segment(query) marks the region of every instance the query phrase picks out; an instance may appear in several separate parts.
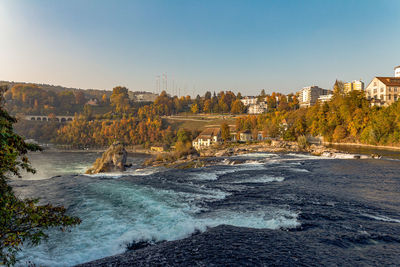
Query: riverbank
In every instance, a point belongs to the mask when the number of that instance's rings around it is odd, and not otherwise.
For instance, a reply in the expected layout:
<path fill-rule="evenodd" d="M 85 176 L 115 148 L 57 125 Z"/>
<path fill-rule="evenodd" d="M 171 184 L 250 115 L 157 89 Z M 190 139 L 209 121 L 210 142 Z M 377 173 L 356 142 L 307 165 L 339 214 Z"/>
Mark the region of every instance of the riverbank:
<path fill-rule="evenodd" d="M 323 145 L 328 146 L 344 146 L 361 147 L 365 147 L 375 149 L 389 150 L 396 151 L 400 151 L 400 147 L 394 146 L 387 146 L 377 145 L 373 145 L 358 143 L 344 143 L 326 142 L 322 142 Z"/>

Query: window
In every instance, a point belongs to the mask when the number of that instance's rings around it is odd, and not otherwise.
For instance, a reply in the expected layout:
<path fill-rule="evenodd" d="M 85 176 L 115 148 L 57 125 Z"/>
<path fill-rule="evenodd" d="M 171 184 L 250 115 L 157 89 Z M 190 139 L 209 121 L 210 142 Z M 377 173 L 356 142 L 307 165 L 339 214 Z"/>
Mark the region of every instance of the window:
<path fill-rule="evenodd" d="M 376 94 L 377 93 L 377 89 L 374 89 L 374 93 Z"/>
<path fill-rule="evenodd" d="M 380 89 L 380 92 L 383 92 L 384 90 L 384 88 L 382 86 Z"/>
<path fill-rule="evenodd" d="M 391 94 L 388 95 L 388 100 L 391 100 Z"/>
<path fill-rule="evenodd" d="M 388 87 L 390 93 L 392 90 L 392 88 L 390 87 Z"/>
<path fill-rule="evenodd" d="M 380 95 L 380 99 L 383 100 L 384 99 L 383 95 Z"/>
<path fill-rule="evenodd" d="M 394 87 L 394 92 L 397 92 L 397 87 Z"/>
<path fill-rule="evenodd" d="M 374 82 L 374 86 L 377 86 L 377 82 Z"/>
<path fill-rule="evenodd" d="M 394 101 L 397 101 L 397 95 L 394 95 Z"/>

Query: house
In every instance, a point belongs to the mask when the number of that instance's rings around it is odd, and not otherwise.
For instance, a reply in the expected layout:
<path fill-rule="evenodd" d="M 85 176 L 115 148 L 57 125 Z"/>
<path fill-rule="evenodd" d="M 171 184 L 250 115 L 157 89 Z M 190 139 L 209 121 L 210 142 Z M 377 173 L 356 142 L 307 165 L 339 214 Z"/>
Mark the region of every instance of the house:
<path fill-rule="evenodd" d="M 86 104 L 93 106 L 97 106 L 99 104 L 99 100 L 96 98 L 90 98 L 87 102 Z"/>
<path fill-rule="evenodd" d="M 250 96 L 247 96 L 239 100 L 243 103 L 244 106 L 247 106 L 257 104 L 258 99 L 254 97 Z"/>
<path fill-rule="evenodd" d="M 200 150 L 202 149 L 218 143 L 221 141 L 221 132 L 220 128 L 206 128 L 206 129 L 202 131 L 198 137 L 196 139 L 192 141 L 192 145 L 195 149 Z"/>
<path fill-rule="evenodd" d="M 252 141 L 253 139 L 252 134 L 250 130 L 246 130 L 241 132 L 240 131 L 239 138 L 240 136 L 240 141 L 246 142 L 248 141 Z"/>
<path fill-rule="evenodd" d="M 319 97 L 323 95 L 328 95 L 333 93 L 332 90 L 323 89 L 318 87 L 319 86 L 307 86 L 309 87 L 305 87 L 300 91 L 298 92 L 299 98 L 300 107 L 309 107 L 315 105 Z"/>
<path fill-rule="evenodd" d="M 264 113 L 267 109 L 267 103 L 263 102 L 256 104 L 251 104 L 248 108 L 248 114 L 260 114 Z"/>
<path fill-rule="evenodd" d="M 375 77 L 366 88 L 365 92 L 367 99 L 371 101 L 371 105 L 380 106 L 387 106 L 393 103 L 399 99 L 400 95 L 400 77 Z"/>

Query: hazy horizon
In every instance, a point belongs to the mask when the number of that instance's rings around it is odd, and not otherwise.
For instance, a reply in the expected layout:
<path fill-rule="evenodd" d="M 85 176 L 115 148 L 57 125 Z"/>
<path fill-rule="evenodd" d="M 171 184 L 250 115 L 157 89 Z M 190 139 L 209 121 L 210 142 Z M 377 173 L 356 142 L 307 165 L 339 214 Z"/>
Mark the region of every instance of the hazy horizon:
<path fill-rule="evenodd" d="M 95 1 L 50 1 L 2 0 L 0 4 L 0 53 L 1 57 L 0 80 L 51 84 L 84 89 L 102 89 L 109 90 L 118 85 L 125 86 L 133 91 L 157 91 L 156 78 L 164 73 L 168 75 L 168 93 L 186 95 L 202 94 L 206 91 L 232 90 L 247 95 L 254 95 L 265 89 L 267 93 L 278 91 L 284 93 L 296 92 L 304 86 L 315 85 L 329 89 L 336 79 L 347 81 L 362 79 L 367 85 L 374 76 L 393 76 L 393 68 L 400 64 L 399 35 L 395 31 L 400 28 L 400 21 L 397 16 L 400 10 L 400 1 L 393 0 L 375 1 L 254 1 L 250 2 L 240 1 Z"/>

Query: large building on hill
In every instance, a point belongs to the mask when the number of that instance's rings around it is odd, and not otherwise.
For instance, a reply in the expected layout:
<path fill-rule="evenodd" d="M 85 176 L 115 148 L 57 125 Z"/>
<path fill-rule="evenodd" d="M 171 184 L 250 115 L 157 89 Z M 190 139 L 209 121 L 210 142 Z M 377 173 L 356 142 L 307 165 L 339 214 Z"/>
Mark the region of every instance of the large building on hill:
<path fill-rule="evenodd" d="M 366 88 L 366 97 L 371 101 L 371 105 L 382 106 L 386 106 L 391 104 L 399 99 L 400 95 L 400 77 L 375 77 Z"/>
<path fill-rule="evenodd" d="M 332 94 L 332 90 L 323 89 L 317 86 L 307 86 L 309 87 L 305 87 L 300 91 L 298 92 L 299 100 L 300 107 L 309 107 L 315 105 L 320 97 L 320 96 Z"/>
<path fill-rule="evenodd" d="M 206 129 L 202 131 L 198 137 L 194 140 L 192 142 L 193 147 L 197 150 L 201 150 L 202 149 L 218 143 L 221 141 L 221 132 L 220 128 L 206 128 Z"/>
<path fill-rule="evenodd" d="M 344 83 L 344 92 L 346 93 L 350 93 L 352 91 L 363 91 L 364 89 L 364 82 L 363 82 L 360 80 L 354 80 L 356 81 Z"/>

